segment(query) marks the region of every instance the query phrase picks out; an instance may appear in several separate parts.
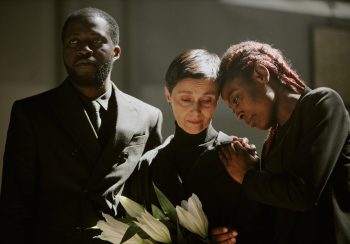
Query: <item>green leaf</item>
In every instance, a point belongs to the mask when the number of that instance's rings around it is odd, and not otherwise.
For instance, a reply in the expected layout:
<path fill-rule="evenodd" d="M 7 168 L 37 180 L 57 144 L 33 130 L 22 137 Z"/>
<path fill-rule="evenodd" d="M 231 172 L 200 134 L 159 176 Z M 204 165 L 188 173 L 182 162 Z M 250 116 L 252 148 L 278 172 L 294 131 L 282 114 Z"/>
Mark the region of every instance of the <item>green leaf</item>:
<path fill-rule="evenodd" d="M 174 206 L 168 199 L 157 187 L 153 182 L 153 184 L 154 188 L 160 205 L 163 211 L 172 221 L 177 222 L 177 216 L 176 211 Z"/>
<path fill-rule="evenodd" d="M 164 214 L 161 209 L 159 209 L 156 205 L 152 204 L 152 213 L 153 217 L 155 217 L 157 219 L 162 220 L 166 220 L 167 218 Z"/>
<path fill-rule="evenodd" d="M 129 216 L 127 217 L 118 218 L 116 219 L 122 222 L 128 224 L 132 223 L 135 219 L 136 220 L 137 219 Z"/>
<path fill-rule="evenodd" d="M 166 220 L 160 220 L 165 226 L 166 224 L 166 227 L 170 230 L 168 231 L 172 232 L 172 230 L 176 230 L 176 224 L 170 221 L 169 221 L 168 217 Z"/>
<path fill-rule="evenodd" d="M 181 228 L 179 224 L 179 221 L 175 222 L 177 223 L 177 243 L 187 243 L 182 232 Z"/>
<path fill-rule="evenodd" d="M 127 230 L 124 234 L 124 235 L 120 243 L 123 243 L 127 241 L 131 238 L 136 234 L 140 232 L 141 230 L 142 232 L 141 228 L 134 224 L 131 224 Z"/>

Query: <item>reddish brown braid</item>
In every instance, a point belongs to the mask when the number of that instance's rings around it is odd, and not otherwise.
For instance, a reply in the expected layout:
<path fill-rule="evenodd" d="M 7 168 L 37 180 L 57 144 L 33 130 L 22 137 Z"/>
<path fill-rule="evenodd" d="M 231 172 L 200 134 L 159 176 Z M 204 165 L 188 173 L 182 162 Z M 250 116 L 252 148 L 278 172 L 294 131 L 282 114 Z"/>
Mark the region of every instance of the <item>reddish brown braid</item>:
<path fill-rule="evenodd" d="M 287 62 L 281 51 L 272 47 L 271 45 L 254 41 L 247 41 L 234 45 L 233 45 L 227 50 L 223 56 L 219 72 L 218 81 L 221 89 L 224 84 L 241 74 L 245 75 L 246 77 L 250 77 L 255 65 L 259 64 L 263 65 L 271 71 L 276 77 L 278 82 L 279 82 L 289 90 L 301 94 L 305 89 L 305 84 Z M 279 124 L 272 125 L 264 144 L 264 152 L 265 156 L 269 152 Z"/>

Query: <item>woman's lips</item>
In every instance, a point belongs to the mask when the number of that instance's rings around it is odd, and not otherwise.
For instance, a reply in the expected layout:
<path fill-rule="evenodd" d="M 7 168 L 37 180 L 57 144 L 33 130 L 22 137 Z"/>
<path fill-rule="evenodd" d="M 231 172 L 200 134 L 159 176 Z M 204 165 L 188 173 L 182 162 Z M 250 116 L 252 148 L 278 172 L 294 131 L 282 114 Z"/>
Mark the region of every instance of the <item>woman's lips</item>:
<path fill-rule="evenodd" d="M 200 124 L 203 122 L 200 120 L 188 120 L 189 123 L 196 124 Z"/>

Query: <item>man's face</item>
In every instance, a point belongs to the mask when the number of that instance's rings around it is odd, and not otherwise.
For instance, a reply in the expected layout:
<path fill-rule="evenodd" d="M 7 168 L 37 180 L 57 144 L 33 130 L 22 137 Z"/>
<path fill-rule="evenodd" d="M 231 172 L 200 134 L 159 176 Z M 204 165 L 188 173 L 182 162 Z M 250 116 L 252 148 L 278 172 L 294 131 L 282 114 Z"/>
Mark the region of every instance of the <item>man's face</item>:
<path fill-rule="evenodd" d="M 70 21 L 64 34 L 63 45 L 63 59 L 67 72 L 74 83 L 79 86 L 86 87 L 100 87 L 105 81 L 110 79 L 110 74 L 114 59 L 119 57 L 120 51 L 120 47 L 114 44 L 109 33 L 109 25 L 103 18 L 96 16 L 81 16 Z"/>
<path fill-rule="evenodd" d="M 216 86 L 213 81 L 205 79 L 197 79 L 187 78 L 178 82 L 170 94 L 167 88 L 165 88 L 165 95 L 172 108 L 175 119 L 178 125 L 185 131 L 190 134 L 198 134 L 208 127 L 212 119 L 213 114 L 217 105 L 218 97 Z"/>

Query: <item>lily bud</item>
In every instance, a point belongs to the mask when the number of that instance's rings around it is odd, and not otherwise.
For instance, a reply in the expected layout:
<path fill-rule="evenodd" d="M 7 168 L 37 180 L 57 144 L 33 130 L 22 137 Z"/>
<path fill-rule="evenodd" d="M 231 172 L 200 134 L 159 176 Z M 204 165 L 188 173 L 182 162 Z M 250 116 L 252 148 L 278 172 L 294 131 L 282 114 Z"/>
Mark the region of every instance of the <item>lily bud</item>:
<path fill-rule="evenodd" d="M 199 235 L 203 238 L 207 238 L 208 234 L 208 220 L 205 214 L 202 209 L 202 205 L 198 197 L 194 194 L 192 194 L 192 195 L 188 200 L 188 202 L 184 200 L 184 201 L 181 202 L 181 208 L 180 206 L 176 206 L 176 210 L 179 220 L 180 224 L 191 232 L 195 233 Z"/>

